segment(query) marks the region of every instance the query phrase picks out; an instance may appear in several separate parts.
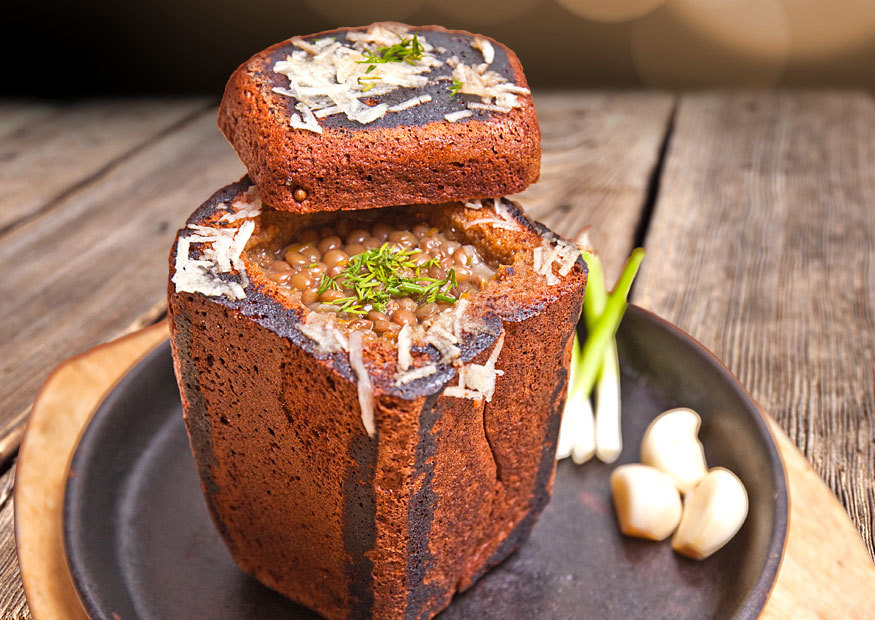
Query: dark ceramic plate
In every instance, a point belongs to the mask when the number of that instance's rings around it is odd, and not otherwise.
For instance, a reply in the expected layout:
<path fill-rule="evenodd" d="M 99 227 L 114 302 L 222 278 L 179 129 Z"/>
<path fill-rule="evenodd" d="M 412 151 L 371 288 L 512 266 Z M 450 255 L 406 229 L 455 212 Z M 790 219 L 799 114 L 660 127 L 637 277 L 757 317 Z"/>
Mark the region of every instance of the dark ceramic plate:
<path fill-rule="evenodd" d="M 654 543 L 621 537 L 614 518 L 608 483 L 611 467 L 593 461 L 579 468 L 564 460 L 558 468 L 552 500 L 523 548 L 456 599 L 440 618 L 562 619 L 579 618 L 753 618 L 762 609 L 777 574 L 787 527 L 787 496 L 782 465 L 770 434 L 752 399 L 718 360 L 687 335 L 646 311 L 631 306 L 618 334 L 622 372 L 624 463 L 638 460 L 641 434 L 659 412 L 675 406 L 691 406 L 703 416 L 701 437 L 711 466 L 725 466 L 738 474 L 749 491 L 751 511 L 741 531 L 724 549 L 701 563 L 673 554 L 668 542 Z M 80 598 L 94 618 L 153 618 L 160 619 L 317 618 L 314 614 L 272 592 L 238 570 L 213 527 L 204 504 L 186 438 L 168 343 L 147 356 L 106 398 L 83 435 L 73 459 L 66 491 L 64 532 L 69 564 Z"/>

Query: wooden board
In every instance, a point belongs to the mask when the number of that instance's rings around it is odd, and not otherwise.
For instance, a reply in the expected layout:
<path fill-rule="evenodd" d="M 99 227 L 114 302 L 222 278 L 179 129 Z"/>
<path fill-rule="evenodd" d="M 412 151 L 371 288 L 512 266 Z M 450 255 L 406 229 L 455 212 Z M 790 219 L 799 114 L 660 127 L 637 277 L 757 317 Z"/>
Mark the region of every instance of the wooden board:
<path fill-rule="evenodd" d="M 163 311 L 166 296 L 167 258 L 173 236 L 191 212 L 218 187 L 243 175 L 243 167 L 216 127 L 212 107 L 184 123 L 174 131 L 147 145 L 134 157 L 119 162 L 97 182 L 91 182 L 65 196 L 56 207 L 29 220 L 0 237 L 0 264 L 16 266 L 3 272 L 4 289 L 16 294 L 0 296 L 0 313 L 5 317 L 0 326 L 0 371 L 6 387 L 0 389 L 0 426 L 28 408 L 47 371 L 64 359 L 110 339 L 150 313 Z"/>
<path fill-rule="evenodd" d="M 15 491 L 16 518 L 18 525 L 18 549 L 25 590 L 34 619 L 81 620 L 86 617 L 77 600 L 64 559 L 61 535 L 61 508 L 68 464 L 78 438 L 104 394 L 139 359 L 167 336 L 166 325 L 162 323 L 98 348 L 61 366 L 48 380 L 35 403 L 20 456 Z M 775 587 L 762 617 L 772 619 L 875 617 L 875 570 L 858 533 L 833 495 L 777 425 L 770 422 L 788 475 L 791 512 L 786 552 Z"/>
<path fill-rule="evenodd" d="M 14 518 L 13 486 L 17 468 L 13 465 L 0 476 L 0 583 L 7 584 L 20 583 L 20 571 L 16 553 L 13 522 Z M 0 589 L 0 608 L 3 612 L 2 617 L 17 620 L 22 620 L 30 617 L 23 589 L 19 587 L 7 587 Z"/>
<path fill-rule="evenodd" d="M 0 108 L 0 161 L 4 162 L 0 170 L 0 232 L 53 208 L 65 195 L 133 155 L 150 143 L 213 104 L 205 99 L 176 101 L 151 100 L 108 101 L 51 108 L 47 106 L 34 106 L 16 110 L 12 107 L 5 115 Z"/>
<path fill-rule="evenodd" d="M 840 499 L 861 531 L 871 554 L 875 554 L 875 275 L 875 102 L 869 95 L 841 94 L 723 95 L 688 95 L 681 101 L 660 184 L 660 192 L 646 238 L 647 256 L 635 285 L 633 300 L 692 334 L 717 354 L 789 434 Z"/>
<path fill-rule="evenodd" d="M 46 381 L 34 405 L 18 461 L 25 466 L 18 468 L 15 487 L 15 510 L 18 556 L 30 611 L 34 617 L 60 620 L 88 618 L 78 601 L 65 561 L 61 526 L 63 498 L 68 465 L 78 439 L 97 405 L 116 382 L 151 348 L 167 337 L 167 324 L 162 322 L 100 347 L 60 365 Z"/>

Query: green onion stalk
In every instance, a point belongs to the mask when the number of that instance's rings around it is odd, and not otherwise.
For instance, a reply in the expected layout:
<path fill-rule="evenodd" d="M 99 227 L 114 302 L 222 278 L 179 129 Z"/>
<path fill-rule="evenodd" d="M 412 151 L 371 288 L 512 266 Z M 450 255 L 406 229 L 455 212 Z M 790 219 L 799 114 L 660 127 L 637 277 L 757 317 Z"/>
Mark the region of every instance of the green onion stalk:
<path fill-rule="evenodd" d="M 615 335 L 626 308 L 629 291 L 645 254 L 643 249 L 637 247 L 628 259 L 613 291 L 607 293 L 602 265 L 597 255 L 588 251 L 580 252 L 589 269 L 583 312 L 588 336 L 581 347 L 576 336 L 573 344 L 569 391 L 561 425 L 557 458 L 572 456 L 575 463 L 585 462 L 594 454 L 605 463 L 617 460 L 622 448 L 620 425 L 620 390 L 619 367 Z M 596 405 L 594 414 L 590 400 L 594 392 Z"/>

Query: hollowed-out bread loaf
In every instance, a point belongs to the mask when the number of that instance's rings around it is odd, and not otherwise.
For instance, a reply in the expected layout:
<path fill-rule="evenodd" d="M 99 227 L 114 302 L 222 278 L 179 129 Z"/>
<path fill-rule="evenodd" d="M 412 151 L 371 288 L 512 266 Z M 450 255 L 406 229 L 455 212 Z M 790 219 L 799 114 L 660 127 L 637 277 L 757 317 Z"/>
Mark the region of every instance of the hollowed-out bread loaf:
<path fill-rule="evenodd" d="M 302 213 L 323 210 L 361 209 L 403 204 L 435 203 L 502 196 L 521 191 L 538 179 L 540 166 L 540 132 L 533 102 L 519 60 L 511 50 L 490 38 L 434 26 L 415 27 L 392 23 L 377 23 L 365 28 L 339 29 L 283 41 L 253 56 L 235 71 L 227 85 L 218 115 L 218 124 L 241 158 L 264 200 L 276 209 Z M 397 51 L 412 48 L 414 34 L 421 53 L 400 52 L 401 62 L 367 62 L 367 58 L 399 58 Z"/>
<path fill-rule="evenodd" d="M 174 361 L 192 450 L 212 518 L 239 566 L 262 583 L 328 618 L 431 618 L 448 605 L 455 592 L 464 590 L 523 543 L 549 498 L 555 467 L 555 449 L 567 380 L 573 334 L 583 299 L 587 271 L 575 247 L 529 219 L 512 201 L 500 200 L 402 208 L 454 233 L 498 264 L 496 274 L 472 298 L 458 302 L 409 345 L 410 366 L 401 372 L 398 343 L 383 337 L 360 338 L 286 297 L 250 258 L 255 248 L 281 244 L 303 228 L 320 228 L 339 216 L 388 220 L 403 209 L 297 215 L 266 209 L 246 178 L 217 192 L 193 214 L 178 235 L 170 257 L 169 313 Z"/>

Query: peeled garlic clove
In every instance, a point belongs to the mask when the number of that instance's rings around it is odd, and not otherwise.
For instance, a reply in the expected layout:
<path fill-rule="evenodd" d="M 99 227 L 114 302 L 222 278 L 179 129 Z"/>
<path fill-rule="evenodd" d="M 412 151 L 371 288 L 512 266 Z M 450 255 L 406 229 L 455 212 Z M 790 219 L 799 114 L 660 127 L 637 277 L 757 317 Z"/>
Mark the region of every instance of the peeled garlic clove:
<path fill-rule="evenodd" d="M 672 546 L 675 551 L 694 559 L 704 559 L 720 549 L 738 532 L 748 514 L 748 496 L 742 483 L 734 473 L 722 468 L 714 468 L 685 496 L 683 514 L 679 526 L 672 540 Z"/>
<path fill-rule="evenodd" d="M 699 416 L 695 411 L 685 408 L 679 408 L 664 412 L 649 424 L 642 440 L 641 449 L 641 461 L 671 476 L 682 493 L 686 493 L 691 489 L 705 476 L 707 469 L 703 447 L 697 436 L 701 421 Z"/>
<path fill-rule="evenodd" d="M 679 493 L 672 479 L 667 475 L 649 466 L 638 464 L 627 464 L 617 468 L 612 472 L 610 480 L 615 510 L 622 534 L 659 541 L 669 536 L 677 527 L 681 517 L 682 509 Z"/>

